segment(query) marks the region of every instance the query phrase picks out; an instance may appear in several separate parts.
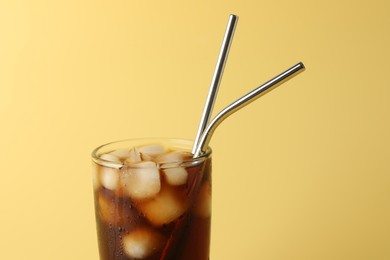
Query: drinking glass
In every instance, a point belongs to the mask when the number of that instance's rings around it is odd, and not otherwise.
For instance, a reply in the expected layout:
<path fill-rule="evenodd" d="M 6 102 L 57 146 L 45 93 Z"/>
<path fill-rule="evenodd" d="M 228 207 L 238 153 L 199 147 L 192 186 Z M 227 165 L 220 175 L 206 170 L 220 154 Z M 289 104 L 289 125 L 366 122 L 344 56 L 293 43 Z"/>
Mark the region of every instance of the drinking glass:
<path fill-rule="evenodd" d="M 192 158 L 191 149 L 194 141 L 179 139 L 150 138 L 146 139 L 131 139 L 109 143 L 98 147 L 92 152 L 94 199 L 100 260 L 158 259 L 193 260 L 209 260 L 210 229 L 211 221 L 211 148 L 197 158 Z"/>

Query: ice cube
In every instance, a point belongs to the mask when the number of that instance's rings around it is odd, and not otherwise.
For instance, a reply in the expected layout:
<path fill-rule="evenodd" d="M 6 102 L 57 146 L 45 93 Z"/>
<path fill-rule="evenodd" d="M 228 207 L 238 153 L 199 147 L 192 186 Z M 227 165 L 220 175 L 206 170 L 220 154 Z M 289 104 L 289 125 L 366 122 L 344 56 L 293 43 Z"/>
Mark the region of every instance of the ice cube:
<path fill-rule="evenodd" d="M 115 168 L 120 168 L 122 167 L 122 163 L 120 159 L 116 156 L 111 154 L 102 154 L 101 156 L 100 154 L 100 159 L 105 160 L 104 165 L 107 166 Z"/>
<path fill-rule="evenodd" d="M 160 155 L 156 157 L 156 162 L 162 163 L 177 162 L 179 163 L 192 157 L 192 154 L 188 151 L 180 150 L 176 150 L 178 151 L 174 151 L 166 153 L 160 154 Z"/>
<path fill-rule="evenodd" d="M 183 167 L 179 166 L 183 161 L 185 159 L 186 155 L 183 151 L 172 151 L 174 152 L 164 153 L 166 154 L 161 154 L 157 157 L 155 161 L 161 164 L 161 168 L 163 168 L 163 171 L 165 175 L 167 183 L 171 185 L 182 185 L 186 183 L 188 175 L 187 171 Z"/>
<path fill-rule="evenodd" d="M 130 168 L 127 171 L 123 176 L 123 180 L 122 181 L 130 197 L 134 199 L 146 199 L 154 197 L 159 192 L 161 187 L 159 170 L 154 162 L 141 162 L 136 164 L 135 164 Z"/>
<path fill-rule="evenodd" d="M 113 155 L 117 157 L 121 160 L 123 160 L 129 157 L 130 157 L 130 151 L 125 149 L 117 149 L 119 150 L 115 150 L 109 153 L 111 155 Z"/>
<path fill-rule="evenodd" d="M 142 160 L 141 155 L 137 148 L 132 148 L 129 152 L 129 154 L 125 161 L 125 163 L 130 164 L 136 163 L 141 161 Z"/>
<path fill-rule="evenodd" d="M 165 152 L 165 148 L 161 145 L 157 144 L 153 144 L 151 145 L 147 145 L 139 147 L 138 148 L 138 149 L 140 153 L 149 155 L 154 156 L 158 155 Z"/>
<path fill-rule="evenodd" d="M 188 174 L 184 167 L 172 167 L 170 168 L 163 169 L 167 183 L 174 186 L 181 185 L 185 184 L 187 182 Z"/>
<path fill-rule="evenodd" d="M 202 184 L 201 188 L 200 188 L 198 196 L 195 202 L 194 209 L 195 214 L 200 217 L 207 218 L 211 216 L 211 210 L 212 206 L 211 201 L 211 185 L 207 180 L 206 182 Z"/>
<path fill-rule="evenodd" d="M 141 153 L 141 157 L 143 161 L 155 161 L 153 156 L 145 153 Z"/>
<path fill-rule="evenodd" d="M 124 251 L 129 258 L 136 259 L 142 259 L 148 257 L 152 255 L 157 251 L 161 250 L 164 245 L 165 240 L 164 236 L 160 234 L 149 228 L 143 227 L 145 228 L 139 228 L 132 231 L 128 234 L 123 237 L 123 245 Z"/>
<path fill-rule="evenodd" d="M 181 162 L 183 159 L 183 157 L 181 153 L 177 152 L 168 152 L 170 153 L 159 154 L 161 155 L 157 156 L 156 161 L 160 163 L 171 162 Z"/>
<path fill-rule="evenodd" d="M 116 190 L 118 186 L 119 178 L 119 174 L 118 169 L 121 165 L 121 163 L 120 159 L 116 156 L 112 154 L 103 154 L 99 157 L 108 162 L 103 166 L 99 166 L 99 175 L 101 184 L 106 188 L 110 190 Z M 114 162 L 111 165 L 110 162 Z"/>
<path fill-rule="evenodd" d="M 119 171 L 118 169 L 102 166 L 104 167 L 100 167 L 100 181 L 103 186 L 107 189 L 111 190 L 115 190 L 118 188 L 119 180 Z"/>
<path fill-rule="evenodd" d="M 102 159 L 109 162 L 121 163 L 120 159 L 116 156 L 112 154 L 103 154 L 99 157 Z"/>
<path fill-rule="evenodd" d="M 187 208 L 187 202 L 185 197 L 181 194 L 176 193 L 173 189 L 168 187 L 163 187 L 158 195 L 151 199 L 143 202 L 138 205 L 140 210 L 153 225 L 158 226 L 169 223 L 173 221 L 182 215 L 183 215 Z"/>

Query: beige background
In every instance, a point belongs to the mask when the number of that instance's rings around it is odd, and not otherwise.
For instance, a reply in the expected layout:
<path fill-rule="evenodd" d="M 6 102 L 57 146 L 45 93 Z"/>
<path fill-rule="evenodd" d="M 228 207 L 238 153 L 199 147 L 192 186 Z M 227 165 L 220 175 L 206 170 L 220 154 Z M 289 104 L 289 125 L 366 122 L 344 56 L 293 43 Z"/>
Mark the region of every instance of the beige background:
<path fill-rule="evenodd" d="M 217 112 L 235 99 L 299 61 L 305 62 L 307 70 L 226 120 L 216 132 L 211 143 L 214 150 L 213 222 L 211 259 L 315 260 L 390 260 L 390 136 L 389 68 L 390 52 L 390 4 L 389 0 L 329 1 L 136 1 L 130 0 L 102 1 L 82 0 L 56 1 L 0 0 L 0 156 L 1 160 L 0 219 L 0 259 L 98 259 L 90 176 L 90 152 L 96 146 L 106 142 L 133 137 L 194 137 L 229 14 L 236 13 L 240 18 L 215 108 Z"/>

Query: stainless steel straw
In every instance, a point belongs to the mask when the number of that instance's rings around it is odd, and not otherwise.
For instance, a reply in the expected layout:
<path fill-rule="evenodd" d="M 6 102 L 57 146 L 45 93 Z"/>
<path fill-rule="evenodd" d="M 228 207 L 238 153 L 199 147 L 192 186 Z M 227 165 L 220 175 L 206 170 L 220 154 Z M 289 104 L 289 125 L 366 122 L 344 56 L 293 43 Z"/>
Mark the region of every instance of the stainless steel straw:
<path fill-rule="evenodd" d="M 215 117 L 203 132 L 203 133 L 193 152 L 195 158 L 201 155 L 206 150 L 211 138 L 211 137 L 215 130 L 222 121 L 235 112 L 245 106 L 254 101 L 261 96 L 260 94 L 274 86 L 280 85 L 282 83 L 296 75 L 305 69 L 304 65 L 300 62 L 285 71 L 262 85 L 243 96 L 232 103 L 225 108 L 218 114 Z"/>
<path fill-rule="evenodd" d="M 205 105 L 200 123 L 193 147 L 192 152 L 194 154 L 200 138 L 208 124 L 213 108 L 222 76 L 226 61 L 229 51 L 233 37 L 236 25 L 239 17 L 233 14 L 229 16 L 229 20 L 227 26 L 222 44 L 217 62 L 214 73 L 209 90 L 208 96 Z"/>

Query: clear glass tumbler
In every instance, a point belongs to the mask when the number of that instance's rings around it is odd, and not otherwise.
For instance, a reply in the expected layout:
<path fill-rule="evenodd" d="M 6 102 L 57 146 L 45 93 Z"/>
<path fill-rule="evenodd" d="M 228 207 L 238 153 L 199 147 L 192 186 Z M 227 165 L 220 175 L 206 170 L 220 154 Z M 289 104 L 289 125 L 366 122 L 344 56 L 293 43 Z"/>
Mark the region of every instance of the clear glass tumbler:
<path fill-rule="evenodd" d="M 101 260 L 157 259 L 192 260 L 209 260 L 210 229 L 211 221 L 211 151 L 209 147 L 206 153 L 195 159 L 191 155 L 192 141 L 179 139 L 131 139 L 105 144 L 95 149 L 92 154 L 93 164 L 93 180 L 99 251 Z"/>

